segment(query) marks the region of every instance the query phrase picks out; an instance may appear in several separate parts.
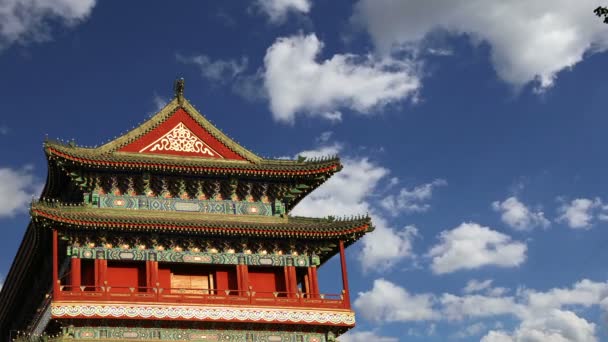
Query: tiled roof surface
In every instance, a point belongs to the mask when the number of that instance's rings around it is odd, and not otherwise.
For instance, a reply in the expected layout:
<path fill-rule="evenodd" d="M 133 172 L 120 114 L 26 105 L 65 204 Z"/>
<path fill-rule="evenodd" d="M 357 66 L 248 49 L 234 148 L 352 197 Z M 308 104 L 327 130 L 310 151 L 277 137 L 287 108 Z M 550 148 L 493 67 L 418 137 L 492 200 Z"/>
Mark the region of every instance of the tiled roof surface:
<path fill-rule="evenodd" d="M 52 203 L 39 202 L 32 204 L 31 211 L 33 221 L 54 226 L 60 225 L 84 229 L 125 230 L 179 232 L 194 234 L 228 236 L 293 237 L 315 239 L 321 239 L 360 236 L 372 230 L 371 219 L 367 217 L 360 217 L 347 219 L 286 217 L 230 215 L 224 214 L 209 214 L 159 211 L 142 211 L 127 209 L 104 209 L 81 206 L 69 206 Z"/>

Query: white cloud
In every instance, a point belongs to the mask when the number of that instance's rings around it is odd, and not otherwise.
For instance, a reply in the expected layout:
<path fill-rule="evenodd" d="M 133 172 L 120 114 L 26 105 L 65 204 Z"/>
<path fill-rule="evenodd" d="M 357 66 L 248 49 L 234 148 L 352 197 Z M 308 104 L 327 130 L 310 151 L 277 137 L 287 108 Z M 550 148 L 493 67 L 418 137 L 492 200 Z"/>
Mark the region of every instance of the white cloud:
<path fill-rule="evenodd" d="M 588 321 L 574 313 L 593 306 L 598 306 L 603 310 L 608 310 L 608 282 L 595 282 L 585 279 L 568 288 L 555 288 L 542 292 L 523 288 L 518 290 L 515 296 L 492 296 L 477 294 L 469 294 L 461 296 L 445 293 L 439 297 L 429 293 L 411 294 L 404 288 L 383 279 L 377 279 L 370 291 L 360 293 L 355 302 L 355 308 L 362 310 L 359 314 L 371 320 L 382 322 L 409 321 L 433 321 L 442 320 L 464 322 L 502 316 L 514 317 L 519 323 L 511 333 L 502 329 L 502 324 L 496 324 L 493 330 L 487 333 L 480 341 L 499 342 L 503 341 L 516 342 L 571 341 L 577 342 L 588 341 L 597 341 L 595 324 Z M 485 328 L 483 322 L 474 322 L 456 333 L 454 337 L 466 337 L 481 333 Z M 474 291 L 490 289 L 491 283 L 484 281 L 475 283 L 472 287 Z"/>
<path fill-rule="evenodd" d="M 31 168 L 16 169 L 8 168 L 0 168 L 0 218 L 5 217 L 10 217 L 27 210 L 27 206 L 34 196 L 39 196 L 42 186 L 33 176 Z"/>
<path fill-rule="evenodd" d="M 376 213 L 369 200 L 369 196 L 378 188 L 379 182 L 389 174 L 389 170 L 378 165 L 366 158 L 342 158 L 344 168 L 302 200 L 290 214 L 315 217 L 356 215 L 370 213 L 375 227 L 374 231 L 365 235 L 361 240 L 362 250 L 358 257 L 364 270 L 370 270 L 383 271 L 394 266 L 398 262 L 406 258 L 413 257 L 412 243 L 417 234 L 417 229 L 413 226 L 407 226 L 400 230 L 393 228 L 383 216 Z M 300 156 L 312 158 L 338 154 L 344 148 L 338 142 L 311 150 L 300 152 Z"/>
<path fill-rule="evenodd" d="M 433 297 L 427 294 L 415 295 L 410 294 L 403 288 L 398 286 L 391 282 L 381 278 L 374 281 L 373 288 L 369 291 L 360 293 L 354 303 L 355 308 L 359 310 L 358 314 L 371 321 L 384 322 L 393 322 L 416 321 L 426 320 L 438 318 L 438 313 L 433 310 Z"/>
<path fill-rule="evenodd" d="M 333 136 L 333 132 L 331 131 L 326 131 L 322 133 L 321 132 L 320 136 L 315 139 L 316 142 L 323 144 L 327 143 L 332 137 Z"/>
<path fill-rule="evenodd" d="M 463 290 L 463 292 L 467 294 L 477 292 L 490 288 L 492 284 L 493 280 L 489 279 L 483 281 L 479 281 L 475 279 L 474 279 L 467 281 L 467 284 Z"/>
<path fill-rule="evenodd" d="M 290 123 L 294 122 L 297 113 L 303 113 L 313 116 L 319 116 L 335 120 L 342 115 L 336 115 L 338 108 L 348 108 L 361 113 L 369 113 L 386 105 L 413 96 L 420 85 L 419 79 L 415 74 L 415 65 L 409 62 L 400 62 L 390 59 L 376 59 L 371 56 L 359 56 L 347 54 L 337 54 L 326 60 L 317 61 L 324 44 L 313 34 L 278 38 L 267 51 L 264 59 L 265 65 L 264 84 L 269 97 L 270 108 L 276 120 Z"/>
<path fill-rule="evenodd" d="M 474 336 L 479 335 L 487 329 L 485 325 L 481 322 L 477 322 L 477 323 L 472 324 L 461 330 L 457 332 L 454 336 L 458 339 L 462 339 Z"/>
<path fill-rule="evenodd" d="M 481 318 L 502 315 L 518 315 L 524 309 L 521 305 L 516 303 L 515 298 L 511 297 L 494 297 L 476 294 L 472 295 L 459 296 L 446 293 L 439 299 L 442 306 L 442 314 L 445 319 L 458 321 L 470 318 Z"/>
<path fill-rule="evenodd" d="M 601 210 L 602 211 L 598 214 L 597 218 L 602 221 L 608 221 L 608 205 L 602 205 Z"/>
<path fill-rule="evenodd" d="M 332 111 L 328 111 L 319 113 L 319 116 L 329 121 L 336 122 L 341 122 L 342 120 L 342 114 L 340 111 L 336 110 Z"/>
<path fill-rule="evenodd" d="M 382 217 L 373 215 L 372 219 L 376 229 L 362 238 L 362 253 L 358 256 L 364 270 L 384 271 L 391 268 L 400 261 L 407 258 L 414 257 L 413 246 L 413 240 L 418 235 L 418 231 L 416 227 L 412 225 L 407 226 L 401 230 L 390 227 Z"/>
<path fill-rule="evenodd" d="M 168 104 L 169 101 L 165 98 L 161 96 L 156 93 L 154 93 L 152 100 L 154 104 L 154 110 L 148 114 L 150 115 L 148 116 L 152 116 L 154 115 Z"/>
<path fill-rule="evenodd" d="M 55 0 L 51 1 L 33 0 L 5 0 L 0 3 L 0 50 L 14 43 L 25 43 L 31 41 L 38 42 L 50 40 L 50 23 L 60 23 L 64 25 L 74 25 L 86 19 L 90 14 L 96 2 L 95 0 Z"/>
<path fill-rule="evenodd" d="M 246 57 L 242 57 L 240 61 L 232 59 L 226 60 L 213 60 L 205 55 L 200 55 L 188 57 L 178 54 L 176 56 L 177 61 L 186 64 L 192 64 L 197 66 L 200 70 L 202 77 L 212 81 L 225 82 L 233 81 L 235 77 L 243 73 L 246 69 L 248 64 L 248 60 Z"/>
<path fill-rule="evenodd" d="M 501 213 L 501 220 L 509 226 L 517 230 L 529 230 L 536 227 L 546 228 L 550 225 L 550 221 L 544 217 L 544 213 L 541 211 L 531 211 L 526 205 L 521 202 L 513 195 L 502 202 L 498 201 L 493 202 L 492 206 L 494 210 Z"/>
<path fill-rule="evenodd" d="M 411 189 L 404 188 L 396 195 L 389 195 L 384 198 L 381 203 L 382 207 L 396 215 L 402 212 L 409 213 L 424 212 L 430 209 L 430 205 L 424 202 L 432 198 L 433 190 L 438 187 L 447 185 L 446 181 L 442 179 L 437 179 L 429 183 L 419 185 Z"/>
<path fill-rule="evenodd" d="M 367 342 L 371 341 L 378 342 L 399 342 L 398 338 L 391 337 L 381 336 L 372 331 L 353 331 L 352 330 L 344 334 L 339 337 L 339 342 Z"/>
<path fill-rule="evenodd" d="M 574 312 L 561 310 L 553 310 L 546 314 L 525 320 L 521 324 L 512 334 L 499 331 L 492 331 L 482 338 L 481 342 L 543 342 L 547 341 L 556 342 L 594 342 L 598 340 L 594 333 L 596 329 L 595 325 L 576 315 Z"/>
<path fill-rule="evenodd" d="M 510 335 L 503 331 L 491 331 L 481 339 L 480 342 L 513 342 L 513 340 Z"/>
<path fill-rule="evenodd" d="M 516 267 L 525 261 L 527 247 L 525 243 L 514 241 L 506 235 L 475 223 L 464 223 L 451 230 L 442 232 L 439 237 L 440 243 L 432 247 L 428 253 L 432 260 L 431 268 L 434 273 L 439 274 L 448 273 L 464 269 L 472 269 L 492 265 L 502 267 Z"/>
<path fill-rule="evenodd" d="M 270 22 L 275 23 L 281 23 L 285 21 L 289 12 L 301 13 L 305 14 L 310 12 L 311 6 L 311 0 L 257 0 L 256 5 L 262 12 L 268 16 Z"/>
<path fill-rule="evenodd" d="M 530 0 L 494 2 L 485 0 L 469 0 L 454 2 L 442 0 L 411 1 L 375 0 L 360 0 L 356 6 L 353 21 L 361 25 L 367 30 L 378 50 L 387 54 L 397 49 L 416 47 L 432 32 L 442 31 L 457 35 L 466 34 L 475 45 L 485 41 L 490 47 L 491 60 L 499 77 L 514 86 L 521 86 L 535 80 L 539 90 L 552 86 L 558 72 L 572 67 L 581 61 L 585 55 L 591 52 L 604 51 L 608 48 L 608 38 L 600 20 L 594 20 L 590 10 L 597 7 L 597 2 L 590 0 Z"/>
<path fill-rule="evenodd" d="M 546 341 L 597 341 L 595 334 L 595 325 L 578 316 L 572 312 L 564 309 L 564 307 L 589 307 L 602 304 L 608 296 L 608 282 L 595 282 L 585 279 L 576 283 L 570 288 L 554 288 L 544 292 L 527 289 L 519 290 L 517 297 L 490 297 L 477 295 L 460 297 L 447 294 L 441 298 L 444 316 L 450 319 L 481 318 L 509 314 L 521 320 L 519 326 L 511 333 L 503 331 L 491 331 L 481 340 L 489 342 L 509 341 L 513 342 Z"/>
<path fill-rule="evenodd" d="M 388 170 L 370 161 L 366 158 L 356 159 L 349 159 L 345 158 L 343 161 L 344 168 L 338 173 L 334 175 L 326 182 L 303 199 L 294 209 L 292 214 L 296 215 L 321 217 L 328 216 L 339 216 L 365 214 L 371 211 L 367 198 L 376 187 L 380 179 L 384 177 L 388 174 Z M 336 153 L 329 153 L 335 151 L 333 146 L 329 146 L 318 151 L 305 151 L 299 154 L 310 157 L 321 155 L 330 155 Z"/>
<path fill-rule="evenodd" d="M 602 299 L 608 297 L 608 283 L 599 283 L 585 279 L 577 283 L 570 289 L 556 288 L 543 292 L 539 292 L 531 290 L 527 290 L 523 292 L 529 307 L 534 311 L 546 311 L 547 309 L 560 308 L 565 305 L 580 305 L 586 307 L 600 303 Z"/>
<path fill-rule="evenodd" d="M 564 222 L 571 228 L 576 229 L 587 229 L 591 228 L 594 215 L 594 213 L 597 209 L 602 207 L 602 203 L 599 198 L 591 199 L 583 198 L 573 199 L 570 203 L 564 203 L 558 210 L 559 216 L 557 221 Z"/>

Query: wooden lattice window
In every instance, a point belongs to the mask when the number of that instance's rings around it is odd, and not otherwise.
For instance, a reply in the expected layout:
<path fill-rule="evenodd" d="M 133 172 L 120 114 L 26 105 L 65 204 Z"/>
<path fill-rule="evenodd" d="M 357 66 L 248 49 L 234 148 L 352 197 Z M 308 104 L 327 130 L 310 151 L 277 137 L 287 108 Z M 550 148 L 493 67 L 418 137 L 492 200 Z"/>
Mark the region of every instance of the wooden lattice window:
<path fill-rule="evenodd" d="M 171 288 L 180 292 L 186 293 L 199 294 L 209 294 L 213 287 L 213 275 L 211 274 L 199 275 L 187 274 L 171 273 Z"/>

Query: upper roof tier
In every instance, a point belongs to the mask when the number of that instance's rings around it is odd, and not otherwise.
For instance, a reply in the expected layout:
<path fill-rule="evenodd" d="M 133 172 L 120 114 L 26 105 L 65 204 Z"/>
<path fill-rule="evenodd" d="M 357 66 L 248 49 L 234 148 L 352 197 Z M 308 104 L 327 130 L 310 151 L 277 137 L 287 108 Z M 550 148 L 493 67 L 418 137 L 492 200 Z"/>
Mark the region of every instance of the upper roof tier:
<path fill-rule="evenodd" d="M 243 175 L 256 177 L 287 178 L 315 177 L 322 175 L 324 179 L 342 168 L 339 158 L 334 156 L 312 160 L 301 158 L 294 160 L 265 159 L 248 150 L 227 136 L 212 124 L 187 101 L 180 92 L 176 92 L 176 97 L 157 113 L 138 127 L 115 139 L 99 147 L 91 148 L 78 146 L 74 143 L 64 143 L 47 140 L 44 145 L 47 156 L 51 159 L 63 160 L 84 168 L 99 169 L 118 169 L 138 171 L 164 171 L 174 173 L 221 175 Z"/>

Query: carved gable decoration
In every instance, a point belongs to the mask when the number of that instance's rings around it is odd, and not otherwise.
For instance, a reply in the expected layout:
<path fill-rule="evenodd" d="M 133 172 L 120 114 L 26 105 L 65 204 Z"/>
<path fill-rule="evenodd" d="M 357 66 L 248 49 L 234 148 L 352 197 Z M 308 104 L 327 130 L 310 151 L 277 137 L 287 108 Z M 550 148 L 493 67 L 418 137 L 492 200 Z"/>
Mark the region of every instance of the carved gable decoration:
<path fill-rule="evenodd" d="M 181 122 L 170 131 L 149 145 L 141 149 L 139 152 L 149 152 L 164 151 L 183 152 L 194 153 L 201 156 L 216 158 L 224 158 L 215 151 L 214 151 L 191 131 Z"/>
<path fill-rule="evenodd" d="M 119 149 L 118 152 L 124 152 L 167 155 L 172 155 L 218 159 L 246 160 L 244 158 L 229 148 L 215 137 L 197 122 L 184 110 L 180 108 L 170 117 L 165 121 L 149 132 L 142 135 L 134 141 Z"/>

